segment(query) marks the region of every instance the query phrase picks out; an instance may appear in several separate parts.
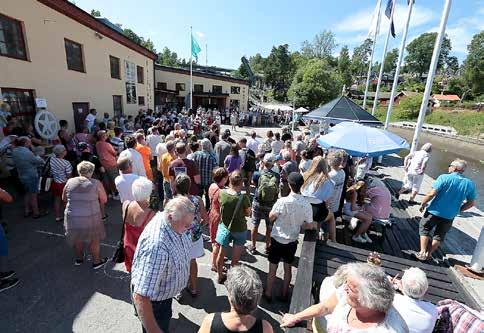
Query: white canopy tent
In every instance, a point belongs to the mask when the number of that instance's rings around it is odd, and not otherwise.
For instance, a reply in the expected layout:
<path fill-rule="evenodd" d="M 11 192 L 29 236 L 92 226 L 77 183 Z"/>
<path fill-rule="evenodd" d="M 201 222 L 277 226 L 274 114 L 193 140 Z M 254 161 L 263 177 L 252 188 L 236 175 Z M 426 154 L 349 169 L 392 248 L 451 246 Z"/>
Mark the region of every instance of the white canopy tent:
<path fill-rule="evenodd" d="M 283 104 L 268 103 L 264 104 L 259 104 L 258 106 L 263 108 L 267 110 L 275 111 L 279 110 L 283 112 L 288 112 L 293 111 L 293 107 L 292 107 L 289 105 Z"/>
<path fill-rule="evenodd" d="M 298 113 L 310 112 L 309 111 L 309 110 L 303 107 L 300 107 L 293 112 Z"/>

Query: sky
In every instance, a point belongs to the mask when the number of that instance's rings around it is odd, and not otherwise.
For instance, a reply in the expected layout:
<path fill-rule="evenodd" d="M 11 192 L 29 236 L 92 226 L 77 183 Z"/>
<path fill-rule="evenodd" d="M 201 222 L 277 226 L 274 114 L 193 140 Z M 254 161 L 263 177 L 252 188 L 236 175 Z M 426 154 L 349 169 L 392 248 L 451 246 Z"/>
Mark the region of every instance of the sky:
<path fill-rule="evenodd" d="M 202 1 L 188 0 L 181 1 L 153 0 L 74 0 L 75 5 L 89 12 L 93 9 L 99 10 L 102 15 L 114 23 L 121 23 L 124 28 L 130 28 L 139 35 L 152 40 L 157 50 L 161 51 L 165 46 L 177 53 L 179 57 L 188 59 L 190 55 L 190 25 L 202 49 L 199 59 L 200 64 L 205 64 L 207 55 L 208 65 L 229 68 L 237 68 L 240 64 L 240 58 L 244 55 L 248 57 L 260 53 L 263 57 L 267 56 L 274 45 L 289 44 L 290 51 L 299 51 L 303 41 L 313 39 L 316 34 L 324 30 L 331 30 L 335 35 L 338 46 L 335 52 L 336 56 L 343 45 L 349 45 L 350 51 L 367 37 L 377 0 L 248 0 L 240 1 L 206 0 Z M 474 34 L 484 30 L 484 0 L 453 0 L 446 31 L 451 40 L 452 48 L 451 55 L 456 55 L 461 63 L 465 59 L 468 45 Z M 444 5 L 445 0 L 415 0 L 408 36 L 407 43 L 425 32 L 437 31 Z M 390 38 L 388 50 L 400 47 L 402 32 L 407 10 L 407 0 L 397 0 L 395 23 L 397 34 L 396 39 Z M 374 59 L 380 61 L 384 42 L 388 28 L 388 19 L 383 16 Z M 382 0 L 384 9 L 388 0 Z"/>

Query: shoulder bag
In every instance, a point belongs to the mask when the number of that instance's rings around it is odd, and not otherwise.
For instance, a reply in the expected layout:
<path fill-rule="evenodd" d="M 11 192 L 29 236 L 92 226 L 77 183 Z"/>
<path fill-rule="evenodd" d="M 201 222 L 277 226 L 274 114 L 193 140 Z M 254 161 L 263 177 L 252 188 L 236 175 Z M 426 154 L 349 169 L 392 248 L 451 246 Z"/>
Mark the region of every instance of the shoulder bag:
<path fill-rule="evenodd" d="M 126 221 L 128 209 L 128 208 L 130 204 L 131 203 L 128 203 L 126 208 L 125 208 L 123 221 L 122 226 L 122 230 L 120 239 L 117 243 L 116 248 L 111 259 L 113 262 L 117 263 L 121 263 L 125 261 L 124 246 L 125 223 Z"/>

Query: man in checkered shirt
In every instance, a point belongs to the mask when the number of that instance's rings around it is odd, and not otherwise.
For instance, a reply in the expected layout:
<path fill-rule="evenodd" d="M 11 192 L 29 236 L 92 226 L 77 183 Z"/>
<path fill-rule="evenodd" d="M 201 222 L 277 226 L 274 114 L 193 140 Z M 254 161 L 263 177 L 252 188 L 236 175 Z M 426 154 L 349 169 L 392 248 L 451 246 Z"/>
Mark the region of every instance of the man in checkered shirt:
<path fill-rule="evenodd" d="M 131 283 L 134 304 L 139 318 L 143 327 L 143 332 L 169 332 L 169 324 L 172 314 L 172 298 L 185 288 L 188 281 L 190 261 L 189 253 L 192 242 L 186 231 L 193 221 L 195 208 L 188 198 L 179 197 L 168 201 L 163 213 L 158 213 L 150 222 L 143 231 L 139 239 L 133 261 Z"/>

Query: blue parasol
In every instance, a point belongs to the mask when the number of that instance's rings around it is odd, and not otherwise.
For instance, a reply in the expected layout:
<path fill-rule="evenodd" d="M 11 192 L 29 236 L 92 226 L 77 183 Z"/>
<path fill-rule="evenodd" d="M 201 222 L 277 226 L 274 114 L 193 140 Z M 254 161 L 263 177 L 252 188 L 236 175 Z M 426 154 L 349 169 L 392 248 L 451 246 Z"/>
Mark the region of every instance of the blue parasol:
<path fill-rule="evenodd" d="M 364 126 L 356 123 L 348 122 L 343 122 L 330 129 L 330 133 L 319 137 L 317 143 L 325 148 L 334 148 L 343 149 L 353 156 L 363 156 L 374 157 L 398 152 L 402 149 L 409 149 L 409 145 L 405 139 L 388 131 L 372 127 Z"/>

